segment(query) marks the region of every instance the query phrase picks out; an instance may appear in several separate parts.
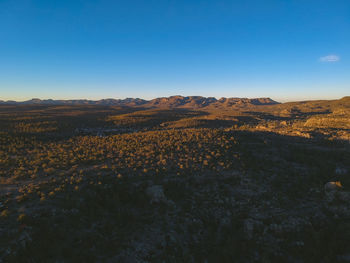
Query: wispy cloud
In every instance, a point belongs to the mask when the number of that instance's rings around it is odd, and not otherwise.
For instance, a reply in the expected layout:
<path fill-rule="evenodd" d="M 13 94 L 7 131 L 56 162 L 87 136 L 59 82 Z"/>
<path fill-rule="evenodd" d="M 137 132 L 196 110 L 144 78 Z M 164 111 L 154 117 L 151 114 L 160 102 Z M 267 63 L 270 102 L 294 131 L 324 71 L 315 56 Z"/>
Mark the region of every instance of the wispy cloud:
<path fill-rule="evenodd" d="M 338 62 L 340 59 L 340 57 L 336 55 L 326 55 L 328 56 L 320 57 L 319 61 L 322 62 Z"/>

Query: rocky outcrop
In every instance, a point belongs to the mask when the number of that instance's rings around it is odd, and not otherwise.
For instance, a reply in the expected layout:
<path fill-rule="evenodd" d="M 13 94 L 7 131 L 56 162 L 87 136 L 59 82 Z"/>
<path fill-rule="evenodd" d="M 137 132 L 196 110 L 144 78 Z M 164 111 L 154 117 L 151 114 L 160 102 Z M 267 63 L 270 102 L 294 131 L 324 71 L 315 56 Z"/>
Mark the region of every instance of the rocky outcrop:
<path fill-rule="evenodd" d="M 166 202 L 167 200 L 164 194 L 164 191 L 162 186 L 160 185 L 151 185 L 153 186 L 149 186 L 146 190 L 146 195 L 150 198 L 150 202 L 151 204 L 155 203 L 159 203 Z"/>
<path fill-rule="evenodd" d="M 326 193 L 336 191 L 342 189 L 342 186 L 340 182 L 338 181 L 334 182 L 327 182 L 324 187 L 326 192 L 328 192 Z"/>

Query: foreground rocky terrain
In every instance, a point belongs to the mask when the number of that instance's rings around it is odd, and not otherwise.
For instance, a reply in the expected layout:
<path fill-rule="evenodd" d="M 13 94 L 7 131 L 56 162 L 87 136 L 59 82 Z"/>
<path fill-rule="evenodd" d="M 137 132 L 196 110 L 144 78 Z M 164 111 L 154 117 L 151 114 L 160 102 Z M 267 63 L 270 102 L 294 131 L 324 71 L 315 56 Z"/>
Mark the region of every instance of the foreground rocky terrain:
<path fill-rule="evenodd" d="M 337 101 L 317 101 L 280 104 L 258 101 L 212 103 L 202 107 L 162 106 L 70 105 L 0 105 L 0 262 L 264 262 L 350 262 L 350 149 L 349 145 L 350 101 L 347 97 Z"/>

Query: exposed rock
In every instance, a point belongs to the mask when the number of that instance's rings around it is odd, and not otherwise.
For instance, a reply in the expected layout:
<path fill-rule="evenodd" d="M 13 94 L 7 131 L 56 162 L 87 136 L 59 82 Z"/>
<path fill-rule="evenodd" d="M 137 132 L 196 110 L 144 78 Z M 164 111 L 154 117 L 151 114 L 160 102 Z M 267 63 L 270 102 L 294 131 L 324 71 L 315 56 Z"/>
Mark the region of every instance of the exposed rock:
<path fill-rule="evenodd" d="M 246 219 L 243 224 L 243 228 L 245 235 L 245 236 L 248 240 L 252 239 L 254 235 L 254 231 L 258 228 L 262 226 L 262 222 L 249 218 L 250 219 Z"/>
<path fill-rule="evenodd" d="M 326 196 L 326 202 L 330 203 L 334 201 L 338 195 L 335 195 L 339 192 L 338 191 L 342 189 L 342 186 L 340 182 L 338 181 L 334 182 L 329 182 L 325 184 L 324 188 Z"/>
<path fill-rule="evenodd" d="M 252 239 L 253 235 L 254 227 L 254 221 L 250 219 L 246 219 L 244 222 L 244 232 L 247 239 Z"/>
<path fill-rule="evenodd" d="M 18 241 L 19 243 L 22 247 L 26 247 L 27 244 L 32 241 L 32 239 L 28 232 L 27 231 L 23 231 Z"/>
<path fill-rule="evenodd" d="M 167 201 L 165 196 L 164 193 L 163 187 L 160 185 L 154 185 L 152 186 L 151 186 L 146 189 L 146 193 L 147 195 L 150 199 L 151 204 L 154 203 L 158 203 L 165 202 Z"/>
<path fill-rule="evenodd" d="M 342 189 L 342 185 L 341 185 L 340 181 L 331 182 L 333 181 L 326 183 L 324 187 L 325 191 L 328 192 L 336 191 Z"/>
<path fill-rule="evenodd" d="M 341 167 L 337 166 L 339 167 L 336 167 L 335 172 L 335 174 L 340 175 L 344 175 L 348 173 L 348 172 L 346 168 Z"/>

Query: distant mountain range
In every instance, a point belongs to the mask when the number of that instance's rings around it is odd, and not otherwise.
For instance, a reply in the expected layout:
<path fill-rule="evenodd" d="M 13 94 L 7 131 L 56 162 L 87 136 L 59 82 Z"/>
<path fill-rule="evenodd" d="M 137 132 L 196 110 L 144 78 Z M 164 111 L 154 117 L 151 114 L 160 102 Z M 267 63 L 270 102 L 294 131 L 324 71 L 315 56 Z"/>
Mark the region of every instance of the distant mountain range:
<path fill-rule="evenodd" d="M 242 105 L 271 105 L 279 103 L 269 98 L 256 98 L 252 99 L 244 98 L 220 98 L 219 100 L 213 97 L 191 96 L 171 96 L 169 97 L 163 97 L 150 100 L 146 100 L 138 98 L 114 99 L 90 100 L 55 100 L 49 99 L 45 100 L 37 99 L 33 99 L 21 102 L 11 101 L 0 101 L 0 105 L 74 105 L 93 105 L 116 106 L 124 106 L 133 107 L 137 106 L 148 107 L 153 107 L 160 108 L 158 107 L 177 108 L 201 108 L 209 106 L 218 107 L 230 107 Z"/>

